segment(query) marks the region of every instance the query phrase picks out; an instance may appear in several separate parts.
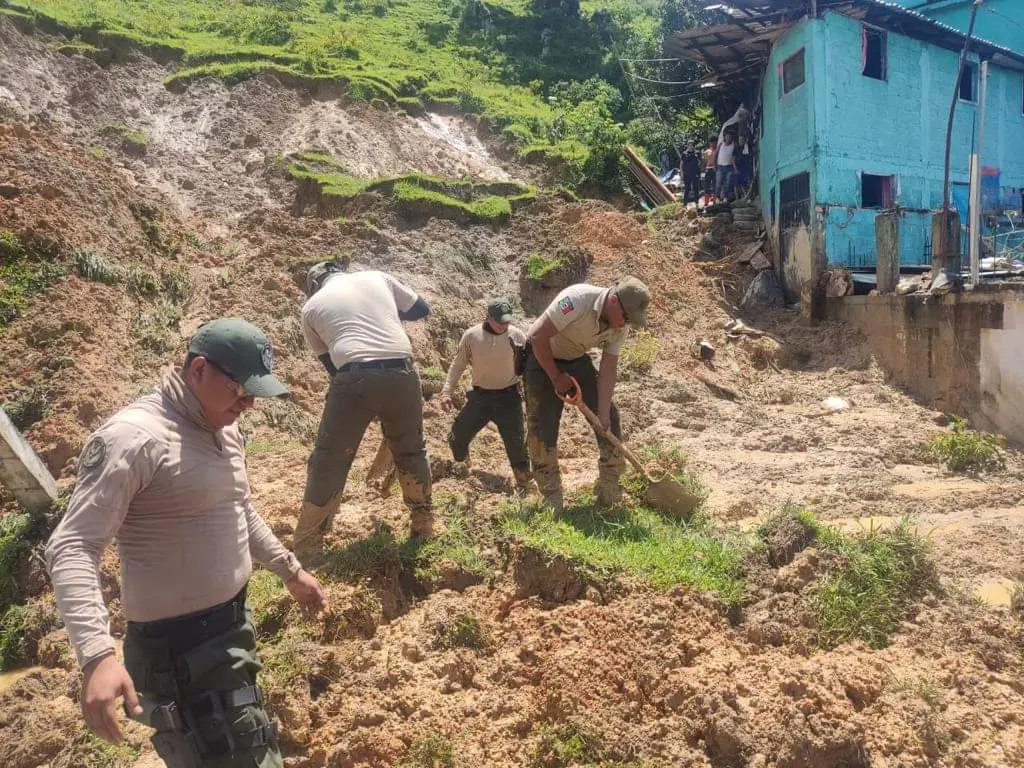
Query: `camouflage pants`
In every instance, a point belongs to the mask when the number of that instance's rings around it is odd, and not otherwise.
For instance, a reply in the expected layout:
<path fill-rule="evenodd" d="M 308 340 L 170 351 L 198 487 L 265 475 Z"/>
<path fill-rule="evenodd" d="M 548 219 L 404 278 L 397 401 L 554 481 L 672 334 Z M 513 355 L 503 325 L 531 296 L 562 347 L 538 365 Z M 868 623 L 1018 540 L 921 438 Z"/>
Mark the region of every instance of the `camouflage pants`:
<path fill-rule="evenodd" d="M 562 492 L 561 476 L 558 464 L 558 440 L 564 404 L 555 392 L 550 379 L 531 354 L 527 361 L 523 381 L 526 395 L 528 446 L 536 482 L 541 493 L 546 497 Z M 582 390 L 584 403 L 596 413 L 598 408 L 598 374 L 588 355 L 572 360 L 555 360 L 559 370 L 575 378 Z M 625 461 L 611 443 L 602 437 L 597 436 L 599 452 L 599 482 L 616 485 L 625 468 Z M 613 403 L 611 409 L 611 432 L 621 438 L 619 411 Z"/>
<path fill-rule="evenodd" d="M 248 607 L 239 604 L 237 611 L 244 612 L 230 629 L 206 636 L 196 621 L 185 631 L 172 626 L 164 634 L 158 625 L 169 625 L 199 617 L 195 614 L 166 622 L 139 624 L 129 622 L 124 643 L 125 665 L 139 693 L 155 700 L 178 702 L 179 712 L 188 707 L 195 719 L 196 735 L 213 753 L 200 759 L 201 768 L 282 768 L 283 760 L 274 737 L 270 737 L 271 723 L 261 701 L 226 707 L 219 697 L 222 692 L 250 691 L 257 681 L 257 674 L 261 668 L 256 649 L 255 632 Z M 179 750 L 172 734 L 158 730 L 152 739 L 158 752 L 168 766 L 191 765 L 169 754 Z M 215 697 L 221 705 L 219 710 L 210 704 Z"/>
<path fill-rule="evenodd" d="M 341 371 L 332 378 L 314 449 L 309 459 L 304 501 L 322 507 L 344 490 L 349 472 L 366 429 L 374 418 L 378 418 L 393 456 L 405 502 L 413 512 L 430 510 L 431 480 L 423 428 L 422 391 L 418 373 L 410 368 L 364 369 Z"/>

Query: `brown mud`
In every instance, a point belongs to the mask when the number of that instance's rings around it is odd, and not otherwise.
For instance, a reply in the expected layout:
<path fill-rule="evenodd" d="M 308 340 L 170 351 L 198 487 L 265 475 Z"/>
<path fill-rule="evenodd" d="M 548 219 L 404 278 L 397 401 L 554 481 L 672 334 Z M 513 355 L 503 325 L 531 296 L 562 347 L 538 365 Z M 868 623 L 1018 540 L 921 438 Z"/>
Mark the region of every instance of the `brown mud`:
<path fill-rule="evenodd" d="M 0 399 L 11 401 L 41 392 L 45 412 L 24 433 L 65 488 L 73 482 L 76 457 L 91 429 L 157 382 L 162 367 L 181 359 L 185 339 L 206 319 L 239 313 L 269 332 L 292 401 L 262 404 L 244 419 L 255 504 L 287 542 L 301 498 L 306 456 L 327 385 L 322 370 L 306 349 L 298 325 L 301 275 L 312 261 L 344 252 L 361 268 L 387 269 L 422 293 L 434 308 L 428 321 L 408 326 L 420 368 L 447 366 L 463 329 L 482 317 L 485 297 L 517 294 L 525 257 L 569 247 L 589 257 L 588 281 L 603 284 L 633 273 L 652 288 L 651 329 L 658 348 L 649 373 L 624 367 L 617 395 L 627 441 L 680 446 L 711 491 L 707 510 L 718 522 L 744 528 L 794 502 L 845 528 L 888 526 L 908 514 L 933 538 L 942 589 L 914 607 L 886 649 L 855 642 L 820 651 L 800 593 L 819 568 L 816 551 L 780 534 L 738 615 L 713 597 L 680 586 L 664 593 L 627 581 L 606 592 L 568 564 L 531 553 L 482 553 L 493 573 L 469 587 L 456 578 L 418 595 L 388 576 L 366 586 L 383 600 L 371 611 L 364 588 L 334 582 L 336 609 L 356 629 L 329 633 L 317 644 L 310 671 L 270 703 L 281 722 L 289 768 L 401 765 L 413 741 L 436 734 L 451 740 L 457 766 L 539 766 L 538 745 L 547 728 L 582 728 L 599 735 L 603 765 L 875 767 L 1024 765 L 1024 630 L 998 589 L 1023 581 L 1024 465 L 1012 450 L 1005 470 L 976 479 L 947 477 L 924 461 L 918 448 L 945 420 L 888 384 L 858 333 L 836 323 L 809 324 L 788 310 L 743 319 L 773 340 L 729 340 L 724 329 L 752 273 L 730 261 L 694 262 L 706 224 L 683 214 L 649 220 L 595 201 L 569 203 L 545 194 L 502 227 L 462 226 L 437 218 L 411 224 L 383 201 L 358 221 L 292 217 L 294 187 L 274 158 L 289 151 L 316 148 L 337 155 L 355 175 L 413 171 L 525 178 L 476 145 L 467 125 L 433 124 L 291 89 L 265 77 L 234 86 L 202 81 L 177 94 L 162 88 L 163 67 L 141 56 L 107 66 L 54 52 L 52 40 L 24 35 L 0 19 L 0 182 L 16 192 L 0 197 L 0 229 L 53 242 L 69 274 L 36 296 L 0 336 Z M 81 682 L 65 652 L 63 629 L 36 639 L 39 666 L 0 690 L 0 763 L 7 768 L 76 768 L 94 763 L 76 702 Z M 440 493 L 451 493 L 483 517 L 503 503 L 509 472 L 498 435 L 486 429 L 473 444 L 469 478 L 446 477 L 448 415 L 428 399 L 426 431 Z M 329 542 L 341 548 L 370 534 L 380 522 L 401 530 L 407 520 L 398 493 L 383 499 L 361 482 L 381 438 L 375 425 L 364 440 Z M 188 297 L 176 299 L 83 279 L 72 265 L 81 249 L 161 279 L 187 277 Z M 582 416 L 567 412 L 562 431 L 562 469 L 570 490 L 586 490 L 596 477 L 596 445 Z M 477 649 L 439 644 L 439 629 L 469 613 L 489 640 Z M 102 765 L 156 766 L 143 728 L 130 725 L 128 749 Z M 141 157 L 100 136 L 102 125 L 123 122 L 149 136 Z M 119 632 L 115 555 L 104 558 L 104 584 Z M 851 408 L 829 413 L 821 402 L 832 395 L 847 399 Z M 710 364 L 693 353 L 702 338 L 717 349 Z M 25 591 L 46 595 L 37 565 Z"/>

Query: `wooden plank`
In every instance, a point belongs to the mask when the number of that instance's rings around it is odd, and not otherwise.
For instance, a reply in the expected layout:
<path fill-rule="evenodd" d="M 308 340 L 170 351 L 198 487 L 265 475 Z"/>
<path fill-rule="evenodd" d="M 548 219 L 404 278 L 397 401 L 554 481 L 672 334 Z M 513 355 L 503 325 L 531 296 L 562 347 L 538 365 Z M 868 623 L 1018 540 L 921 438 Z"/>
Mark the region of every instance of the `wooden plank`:
<path fill-rule="evenodd" d="M 0 409 L 0 482 L 6 490 L 10 491 L 22 506 L 33 512 L 41 512 L 48 509 L 57 496 L 56 482 L 34 450 L 27 442 L 2 409 Z"/>

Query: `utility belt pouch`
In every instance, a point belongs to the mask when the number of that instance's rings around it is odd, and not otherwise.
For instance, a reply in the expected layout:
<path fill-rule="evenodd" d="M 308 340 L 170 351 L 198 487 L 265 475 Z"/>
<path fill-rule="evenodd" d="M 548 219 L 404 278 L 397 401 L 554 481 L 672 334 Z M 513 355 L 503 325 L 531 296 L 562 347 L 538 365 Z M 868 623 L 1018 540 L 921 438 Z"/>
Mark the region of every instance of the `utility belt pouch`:
<path fill-rule="evenodd" d="M 509 342 L 512 347 L 513 351 L 514 371 L 515 375 L 520 376 L 524 374 L 528 357 L 531 351 L 531 342 L 528 338 L 523 345 L 516 344 L 510 337 Z"/>
<path fill-rule="evenodd" d="M 168 768 L 204 768 L 203 757 L 195 738 L 195 733 L 167 731 L 154 734 L 151 740 L 157 754 L 164 762 Z"/>

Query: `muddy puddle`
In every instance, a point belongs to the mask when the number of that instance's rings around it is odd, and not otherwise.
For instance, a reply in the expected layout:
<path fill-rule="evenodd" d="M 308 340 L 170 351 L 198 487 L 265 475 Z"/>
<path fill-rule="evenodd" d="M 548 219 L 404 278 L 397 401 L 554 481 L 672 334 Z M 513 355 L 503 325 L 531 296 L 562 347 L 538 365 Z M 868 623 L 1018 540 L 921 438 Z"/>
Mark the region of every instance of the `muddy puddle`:
<path fill-rule="evenodd" d="M 4 672 L 0 672 L 0 693 L 3 693 L 21 679 L 37 671 L 41 671 L 45 668 L 39 666 L 30 667 L 17 669 Z"/>

